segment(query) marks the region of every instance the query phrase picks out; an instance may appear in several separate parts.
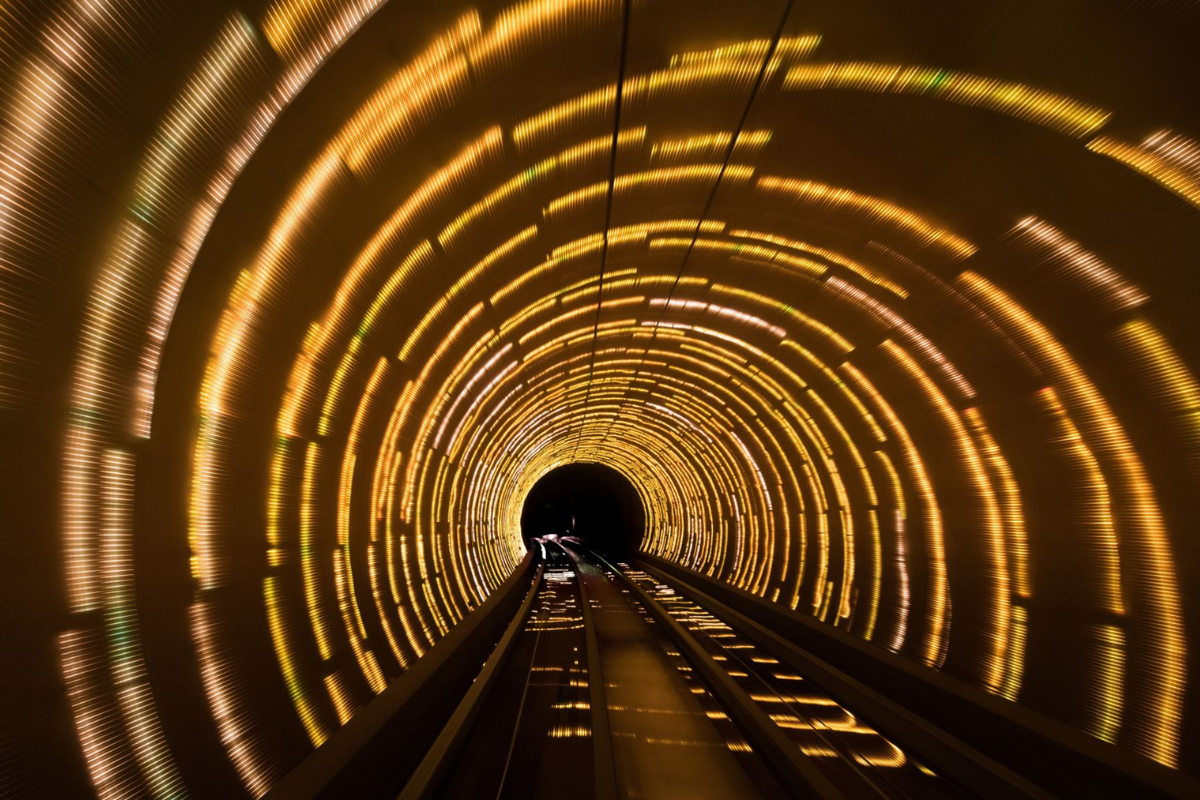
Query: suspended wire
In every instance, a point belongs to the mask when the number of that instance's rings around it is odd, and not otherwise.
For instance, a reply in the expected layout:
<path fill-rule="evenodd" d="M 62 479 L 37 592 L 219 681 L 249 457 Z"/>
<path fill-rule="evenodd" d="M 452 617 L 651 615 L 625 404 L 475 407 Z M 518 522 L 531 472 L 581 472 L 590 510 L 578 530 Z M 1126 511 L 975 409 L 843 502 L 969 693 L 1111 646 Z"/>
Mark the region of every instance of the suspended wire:
<path fill-rule="evenodd" d="M 794 0 L 787 0 L 783 13 L 757 73 L 741 116 L 726 146 L 722 162 L 703 209 L 697 220 L 679 268 L 653 326 L 650 343 L 635 369 L 633 378 L 630 382 L 630 387 L 641 372 L 651 347 L 656 340 L 661 323 L 670 306 L 702 228 L 709 215 L 741 134 L 744 129 L 754 102 L 762 88 L 769 67 L 776 53 L 794 5 Z M 606 439 L 614 423 L 620 416 L 628 399 L 628 393 L 613 416 L 601 441 Z M 609 200 L 611 211 L 612 186 L 610 181 Z M 594 336 L 592 360 L 594 364 L 595 350 L 595 340 Z M 615 137 L 614 133 L 614 165 L 615 161 Z M 607 248 L 607 230 L 604 237 Z M 597 325 L 599 316 L 599 304 L 597 310 Z M 590 378 L 587 396 L 590 396 Z"/>
<path fill-rule="evenodd" d="M 588 380 L 582 411 L 585 416 L 590 402 L 592 388 L 600 319 L 603 295 L 604 281 L 609 244 L 609 234 L 611 225 L 620 128 L 631 12 L 631 0 L 623 0 L 622 31 L 614 106 L 615 110 L 611 146 L 608 184 L 606 195 L 606 205 L 596 305 Z M 571 460 L 574 462 L 582 436 L 583 423 L 581 422 Z"/>

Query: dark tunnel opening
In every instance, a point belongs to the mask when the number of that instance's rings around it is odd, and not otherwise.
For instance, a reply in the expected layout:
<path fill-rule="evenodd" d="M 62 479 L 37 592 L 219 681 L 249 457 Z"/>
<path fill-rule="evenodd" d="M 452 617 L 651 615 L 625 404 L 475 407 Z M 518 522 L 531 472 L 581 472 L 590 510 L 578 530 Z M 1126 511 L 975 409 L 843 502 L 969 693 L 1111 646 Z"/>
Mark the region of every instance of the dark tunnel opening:
<path fill-rule="evenodd" d="M 618 471 L 602 464 L 590 463 L 575 463 L 553 469 L 536 482 L 523 502 L 521 519 L 522 535 L 527 547 L 533 539 L 549 535 L 576 537 L 589 547 L 611 557 L 619 558 L 638 550 L 644 530 L 645 514 L 638 492 L 627 478 Z"/>

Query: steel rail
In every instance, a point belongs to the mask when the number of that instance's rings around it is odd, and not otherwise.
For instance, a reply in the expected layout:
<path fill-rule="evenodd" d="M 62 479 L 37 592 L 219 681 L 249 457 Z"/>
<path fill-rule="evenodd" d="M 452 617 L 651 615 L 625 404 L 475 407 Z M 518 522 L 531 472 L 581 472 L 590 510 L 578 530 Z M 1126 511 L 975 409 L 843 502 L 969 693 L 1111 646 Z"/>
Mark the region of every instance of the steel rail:
<path fill-rule="evenodd" d="M 426 800 L 437 796 L 444 778 L 471 732 L 471 727 L 487 699 L 499 673 L 511 654 L 522 628 L 528 618 L 542 581 L 544 565 L 539 565 L 529 590 L 522 604 L 476 678 L 398 796 L 400 800 Z"/>
<path fill-rule="evenodd" d="M 639 568 L 712 614 L 769 654 L 790 667 L 868 720 L 889 738 L 918 754 L 946 777 L 986 800 L 1015 800 L 1026 798 L 1050 799 L 1053 795 L 929 723 L 902 706 L 807 652 L 775 632 L 733 609 L 688 582 L 665 573 L 638 559 Z"/>
<path fill-rule="evenodd" d="M 785 733 L 717 663 L 691 634 L 656 600 L 602 556 L 590 553 L 618 578 L 678 646 L 683 654 L 748 738 L 758 754 L 778 773 L 784 786 L 792 790 L 797 797 L 839 800 L 846 797 L 824 774 L 809 756 L 804 755 Z"/>

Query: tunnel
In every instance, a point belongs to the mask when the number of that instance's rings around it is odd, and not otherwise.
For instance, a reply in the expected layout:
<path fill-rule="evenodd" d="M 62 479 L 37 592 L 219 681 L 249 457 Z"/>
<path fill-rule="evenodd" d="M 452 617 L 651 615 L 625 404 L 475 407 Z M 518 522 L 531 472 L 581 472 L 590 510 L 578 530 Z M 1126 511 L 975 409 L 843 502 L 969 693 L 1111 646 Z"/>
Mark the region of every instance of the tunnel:
<path fill-rule="evenodd" d="M 1200 797 L 1196 633 L 1200 628 L 1200 138 L 1200 11 L 1193 2 L 661 0 L 13 0 L 0 6 L 0 796 L 5 798 L 762 797 Z"/>
<path fill-rule="evenodd" d="M 644 534 L 645 508 L 633 484 L 620 472 L 603 464 L 574 462 L 555 468 L 537 480 L 523 500 L 521 516 L 522 535 L 527 549 L 534 539 L 572 537 L 579 544 L 614 558 L 622 558 L 637 550 Z"/>

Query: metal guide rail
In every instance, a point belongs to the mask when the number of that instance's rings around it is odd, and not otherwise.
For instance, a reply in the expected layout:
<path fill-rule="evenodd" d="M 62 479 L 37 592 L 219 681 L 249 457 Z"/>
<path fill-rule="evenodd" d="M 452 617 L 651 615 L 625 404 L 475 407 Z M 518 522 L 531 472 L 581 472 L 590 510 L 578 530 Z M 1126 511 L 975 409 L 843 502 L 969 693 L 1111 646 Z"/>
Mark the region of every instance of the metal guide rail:
<path fill-rule="evenodd" d="M 606 563 L 607 567 L 639 597 L 692 653 L 694 663 L 706 676 L 728 708 L 792 787 L 805 785 L 807 796 L 834 797 L 900 797 L 945 798 L 974 796 L 889 740 L 856 715 L 719 618 L 644 571 Z"/>
<path fill-rule="evenodd" d="M 480 677 L 480 665 L 496 652 L 496 643 L 502 639 L 515 616 L 522 619 L 521 607 L 529 598 L 529 586 L 542 567 L 530 553 L 479 607 L 473 610 L 396 680 L 268 791 L 266 800 L 340 800 L 345 797 L 368 798 L 394 798 L 413 774 L 434 735 L 455 710 L 454 698 L 463 696 Z"/>
<path fill-rule="evenodd" d="M 682 650 L 648 610 L 609 571 L 589 555 L 573 553 L 582 584 L 586 588 L 597 647 L 598 670 L 604 684 L 616 791 L 618 797 L 775 798 L 791 796 L 794 792 L 755 747 Z"/>
<path fill-rule="evenodd" d="M 562 551 L 550 550 L 529 595 L 476 680 L 400 795 L 407 800 L 422 798 L 464 798 L 538 795 L 537 782 L 583 781 L 590 795 L 591 730 L 592 726 L 584 648 L 582 605 L 574 569 Z"/>
<path fill-rule="evenodd" d="M 952 781 L 983 798 L 1083 796 L 1096 798 L 1200 797 L 1200 785 L 1194 779 L 1093 738 L 1031 710 L 985 693 L 942 673 L 922 668 L 846 633 L 773 602 L 654 557 L 639 554 L 633 564 L 725 622 L 871 722 L 876 729 Z"/>
<path fill-rule="evenodd" d="M 889 738 L 769 650 L 729 625 L 724 614 L 713 614 L 713 606 L 702 607 L 674 587 L 640 569 L 620 568 L 620 575 L 642 591 L 688 633 L 710 659 L 743 690 L 741 697 L 758 707 L 838 790 L 846 796 L 939 798 L 975 796 L 979 793 L 945 776 L 940 769 Z M 993 774 L 982 794 L 1011 797 L 1037 796 L 1042 793 L 1029 784 L 1001 786 L 1008 775 Z"/>

